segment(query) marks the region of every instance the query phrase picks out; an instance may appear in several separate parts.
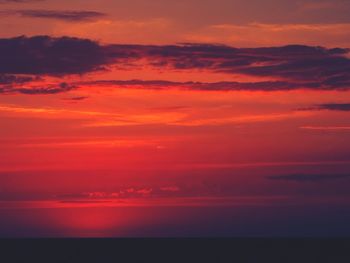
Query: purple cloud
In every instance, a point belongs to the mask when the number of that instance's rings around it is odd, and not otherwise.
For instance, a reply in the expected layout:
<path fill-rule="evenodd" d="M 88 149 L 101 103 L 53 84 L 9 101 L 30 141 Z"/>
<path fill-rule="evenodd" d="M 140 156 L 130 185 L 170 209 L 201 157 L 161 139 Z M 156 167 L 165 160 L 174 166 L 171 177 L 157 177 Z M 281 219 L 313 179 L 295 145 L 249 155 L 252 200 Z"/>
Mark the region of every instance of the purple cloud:
<path fill-rule="evenodd" d="M 87 39 L 83 39 L 67 37 L 55 38 L 47 36 L 28 37 L 22 36 L 17 38 L 0 39 L 0 55 L 1 59 L 0 66 L 0 74 L 21 74 L 44 75 L 52 75 L 81 74 L 96 70 L 100 70 L 112 62 L 113 56 L 106 54 L 104 47 L 93 41 Z"/>
<path fill-rule="evenodd" d="M 349 49 L 339 48 L 329 48 L 295 45 L 276 47 L 254 48 L 237 48 L 221 45 L 193 44 L 165 45 L 161 46 L 143 45 L 102 45 L 92 40 L 68 37 L 55 37 L 44 36 L 28 37 L 23 36 L 15 38 L 0 39 L 0 55 L 2 59 L 0 63 L 0 84 L 1 92 L 11 89 L 10 83 L 13 89 L 23 93 L 28 92 L 15 85 L 27 80 L 22 75 L 38 77 L 42 77 L 46 75 L 59 76 L 74 74 L 83 74 L 106 69 L 115 64 L 121 70 L 125 68 L 139 67 L 138 61 L 147 62 L 150 66 L 164 70 L 201 70 L 209 72 L 220 72 L 228 74 L 243 74 L 256 77 L 271 77 L 274 81 L 261 81 L 246 83 L 226 81 L 212 83 L 200 82 L 177 82 L 162 80 L 146 81 L 142 80 L 110 81 L 98 80 L 88 84 L 102 85 L 107 84 L 119 87 L 138 87 L 159 89 L 170 88 L 181 88 L 195 90 L 215 90 L 230 91 L 235 90 L 268 91 L 301 89 L 324 90 L 348 90 L 350 86 L 350 60 L 348 56 Z M 72 83 L 70 86 L 82 85 L 87 83 Z M 56 93 L 67 91 L 67 89 L 58 89 Z"/>
<path fill-rule="evenodd" d="M 88 21 L 95 20 L 101 17 L 106 16 L 106 14 L 100 12 L 92 11 L 69 11 L 61 10 L 63 11 L 55 10 L 18 10 L 13 12 L 23 17 L 37 18 L 48 19 L 53 19 L 66 21 L 71 22 Z"/>
<path fill-rule="evenodd" d="M 333 180 L 340 179 L 346 179 L 350 178 L 350 174 L 294 174 L 292 175 L 270 176 L 266 178 L 272 180 L 290 181 L 301 182 L 316 182 Z"/>

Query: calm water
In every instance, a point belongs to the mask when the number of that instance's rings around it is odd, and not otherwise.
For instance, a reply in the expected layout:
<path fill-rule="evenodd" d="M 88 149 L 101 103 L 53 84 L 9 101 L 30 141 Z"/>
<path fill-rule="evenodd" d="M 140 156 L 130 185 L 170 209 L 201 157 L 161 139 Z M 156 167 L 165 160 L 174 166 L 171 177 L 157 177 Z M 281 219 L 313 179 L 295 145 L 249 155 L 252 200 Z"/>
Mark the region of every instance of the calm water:
<path fill-rule="evenodd" d="M 212 237 L 233 236 L 350 236 L 350 227 L 348 223 L 350 219 L 350 208 L 345 206 L 334 206 L 330 208 L 323 206 L 298 206 L 248 206 L 243 207 L 235 206 L 222 206 L 218 207 L 202 206 L 193 207 L 185 206 L 178 206 L 164 207 L 160 206 L 140 207 L 117 207 L 99 206 L 48 208 L 1 208 L 0 213 L 0 237 L 7 237 L 171 237 L 206 236 Z"/>

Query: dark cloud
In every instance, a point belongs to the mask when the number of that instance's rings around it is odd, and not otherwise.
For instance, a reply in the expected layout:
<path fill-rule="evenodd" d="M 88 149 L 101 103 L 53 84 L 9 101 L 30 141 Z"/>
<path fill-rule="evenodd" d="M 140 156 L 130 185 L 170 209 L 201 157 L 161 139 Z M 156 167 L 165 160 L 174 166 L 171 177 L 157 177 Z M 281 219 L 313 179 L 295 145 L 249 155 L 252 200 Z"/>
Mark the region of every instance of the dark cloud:
<path fill-rule="evenodd" d="M 55 84 L 47 85 L 48 86 L 33 85 L 34 82 L 42 80 L 43 79 L 39 76 L 8 75 L 4 74 L 0 76 L 0 94 L 21 93 L 19 94 L 37 95 L 54 94 L 66 92 L 70 91 L 70 90 L 78 88 L 77 86 L 63 82 Z M 77 101 L 80 98 L 76 98 Z"/>
<path fill-rule="evenodd" d="M 160 80 L 144 81 L 140 80 L 114 81 L 96 81 L 92 84 L 100 85 L 107 84 L 117 86 L 127 86 L 159 89 L 172 88 L 181 88 L 195 90 L 247 90 L 272 91 L 301 89 L 324 90 L 348 90 L 350 86 L 350 60 L 348 56 L 349 49 L 337 48 L 329 49 L 321 47 L 294 45 L 279 47 L 253 48 L 236 48 L 222 45 L 192 44 L 165 45 L 161 46 L 147 45 L 102 45 L 96 42 L 86 39 L 67 37 L 52 37 L 46 36 L 26 37 L 22 36 L 16 38 L 0 39 L 0 76 L 17 75 L 21 74 L 39 76 L 47 75 L 58 76 L 73 74 L 81 74 L 106 69 L 113 64 L 121 71 L 127 69 L 138 68 L 145 63 L 162 70 L 200 70 L 212 72 L 223 72 L 229 74 L 243 74 L 256 77 L 270 77 L 272 81 L 261 81 L 244 83 L 228 81 L 211 83 L 199 82 L 176 82 Z"/>
<path fill-rule="evenodd" d="M 184 70 L 195 69 L 232 74 L 242 74 L 260 77 L 270 77 L 281 81 L 291 83 L 294 87 L 295 85 L 320 89 L 347 89 L 350 85 L 350 60 L 347 56 L 349 51 L 348 49 L 338 48 L 326 49 L 328 48 L 297 45 L 292 45 L 280 47 L 254 48 L 237 48 L 221 45 L 185 44 L 178 45 L 156 46 L 120 45 L 109 46 L 114 52 L 128 54 L 128 57 L 133 59 L 142 58 L 148 59 L 150 65 L 164 69 L 169 69 Z"/>
<path fill-rule="evenodd" d="M 38 80 L 38 78 L 29 76 L 19 76 L 11 75 L 1 74 L 0 77 L 0 85 L 6 85 L 21 84 L 29 82 L 36 80 Z"/>
<path fill-rule="evenodd" d="M 185 82 L 181 82 L 161 80 L 95 80 L 97 81 L 81 82 L 76 83 L 82 85 L 99 85 L 103 86 L 105 85 L 118 87 L 123 88 L 134 88 L 147 89 L 164 90 L 173 88 L 176 89 L 199 90 L 206 91 L 239 91 L 243 90 L 248 91 L 283 91 L 301 89 L 319 89 L 319 83 L 296 83 L 285 81 L 274 81 L 252 82 L 236 82 L 232 81 L 212 82 L 195 82 L 191 81 Z"/>
<path fill-rule="evenodd" d="M 1 59 L 0 66 L 0 74 L 19 74 L 48 75 L 83 74 L 91 71 L 100 70 L 112 62 L 113 55 L 107 55 L 104 48 L 97 43 L 87 39 L 83 39 L 68 37 L 55 38 L 47 36 L 28 37 L 22 36 L 17 38 L 0 39 L 0 55 Z"/>
<path fill-rule="evenodd" d="M 65 98 L 62 100 L 71 101 L 80 101 L 90 98 L 86 96 L 80 96 L 78 97 Z"/>
<path fill-rule="evenodd" d="M 45 95 L 62 93 L 70 91 L 77 88 L 78 87 L 65 83 L 61 83 L 56 85 L 51 85 L 44 87 L 27 87 L 29 88 L 23 87 L 8 87 L 2 88 L 0 89 L 0 93 L 6 94 L 11 93 L 17 93 L 31 95 Z"/>
<path fill-rule="evenodd" d="M 330 103 L 328 104 L 323 104 L 317 105 L 314 107 L 309 109 L 314 110 L 322 110 L 339 111 L 350 111 L 350 103 Z"/>
<path fill-rule="evenodd" d="M 100 12 L 92 11 L 68 11 L 48 10 L 19 10 L 12 12 L 14 13 L 24 17 L 38 18 L 51 19 L 62 20 L 72 22 L 84 21 L 88 21 L 95 20 L 106 15 L 106 14 Z"/>
<path fill-rule="evenodd" d="M 26 87 L 28 88 L 12 86 L 6 88 L 0 89 L 0 93 L 11 93 L 34 94 L 51 94 L 67 92 L 73 89 L 76 89 L 80 87 L 84 87 L 85 85 L 104 86 L 119 88 L 145 89 L 158 90 L 167 90 L 171 89 L 199 91 L 264 91 L 268 92 L 279 91 L 284 91 L 302 89 L 317 89 L 317 85 L 313 84 L 306 85 L 302 85 L 289 82 L 278 81 L 254 82 L 231 82 L 227 81 L 219 82 L 194 82 L 190 81 L 186 82 L 181 82 L 161 80 L 98 80 L 94 81 L 83 81 L 70 84 L 62 83 L 45 87 Z M 75 97 L 71 98 L 66 98 L 63 100 L 77 101 L 86 99 L 88 97 Z M 297 110 L 320 110 L 319 106 L 299 109 Z"/>
<path fill-rule="evenodd" d="M 274 180 L 288 181 L 303 182 L 311 182 L 326 181 L 340 179 L 350 178 L 350 174 L 296 174 L 292 175 L 271 176 L 267 177 L 267 179 Z"/>
<path fill-rule="evenodd" d="M 323 110 L 334 111 L 350 111 L 350 103 L 328 103 L 324 104 L 320 104 L 308 107 L 303 108 L 299 108 L 298 110 L 305 111 L 319 111 Z"/>

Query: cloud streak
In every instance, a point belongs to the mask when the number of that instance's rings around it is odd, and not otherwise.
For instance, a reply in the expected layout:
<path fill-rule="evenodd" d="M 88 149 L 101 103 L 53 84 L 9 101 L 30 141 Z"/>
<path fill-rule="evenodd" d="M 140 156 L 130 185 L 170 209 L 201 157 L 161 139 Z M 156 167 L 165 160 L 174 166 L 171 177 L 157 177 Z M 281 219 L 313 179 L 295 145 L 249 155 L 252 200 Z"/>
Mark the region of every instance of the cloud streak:
<path fill-rule="evenodd" d="M 349 71 L 350 69 L 350 59 L 347 58 L 348 50 L 339 48 L 329 49 L 318 47 L 295 45 L 280 47 L 256 48 L 235 48 L 227 46 L 190 44 L 185 44 L 181 46 L 143 47 L 142 55 L 152 59 L 152 66 L 165 67 L 181 70 L 197 69 L 230 74 L 243 74 L 258 77 L 269 77 L 286 81 L 303 86 L 312 86 L 319 89 L 326 88 L 348 88 L 350 79 Z"/>
<path fill-rule="evenodd" d="M 317 105 L 313 107 L 307 108 L 304 110 L 321 110 L 338 111 L 342 111 L 347 112 L 345 111 L 350 111 L 350 103 L 329 103 L 327 104 L 323 104 Z"/>
<path fill-rule="evenodd" d="M 13 86 L 14 85 L 5 86 L 0 89 L 0 93 L 7 94 L 11 94 L 16 93 L 20 94 L 33 95 L 49 95 L 67 92 L 77 88 L 76 86 L 65 83 L 65 82 L 52 85 L 42 86 L 26 87 L 22 85 L 18 87 L 18 80 L 15 81 L 17 81 L 17 85 Z M 75 100 L 79 100 L 79 98 L 77 99 L 72 99 Z M 0 79 L 0 83 L 1 85 L 1 81 Z"/>
<path fill-rule="evenodd" d="M 350 126 L 303 126 L 299 128 L 302 129 L 307 130 L 311 130 L 328 131 L 350 131 Z"/>
<path fill-rule="evenodd" d="M 272 180 L 290 181 L 301 182 L 313 182 L 330 181 L 338 179 L 346 179 L 350 178 L 350 174 L 294 174 L 292 175 L 270 176 L 266 178 Z"/>
<path fill-rule="evenodd" d="M 250 82 L 223 81 L 219 82 L 204 82 L 194 81 L 182 82 L 162 80 L 144 80 L 135 79 L 131 80 L 100 80 L 84 82 L 77 82 L 76 84 L 81 86 L 88 85 L 105 86 L 119 88 L 151 89 L 156 90 L 178 89 L 183 90 L 213 91 L 286 91 L 302 89 L 315 90 L 335 90 L 331 87 L 320 87 L 320 83 L 296 83 L 285 81 L 272 81 Z"/>
<path fill-rule="evenodd" d="M 34 94 L 55 94 L 68 92 L 74 89 L 82 88 L 88 86 L 107 87 L 111 87 L 123 89 L 138 89 L 161 90 L 180 90 L 203 91 L 252 91 L 264 91 L 268 92 L 279 91 L 289 91 L 303 89 L 314 90 L 318 90 L 317 85 L 313 84 L 303 85 L 290 82 L 278 81 L 250 82 L 236 82 L 232 81 L 212 82 L 203 82 L 193 81 L 183 82 L 160 80 L 106 80 L 84 81 L 69 83 L 59 83 L 55 85 L 49 85 L 45 87 L 36 85 L 28 86 L 22 84 L 29 82 L 35 78 L 26 77 L 4 76 L 0 77 L 0 84 L 12 84 L 0 90 L 0 93 L 9 93 Z M 70 99 L 76 101 L 86 99 L 78 97 Z M 300 110 L 315 110 L 320 108 L 310 108 Z M 322 89 L 320 90 L 333 90 L 332 88 Z"/>
<path fill-rule="evenodd" d="M 85 122 L 81 124 L 84 127 L 116 127 L 127 126 L 150 125 L 188 126 L 189 127 L 227 125 L 231 124 L 254 123 L 275 122 L 284 121 L 290 119 L 295 119 L 308 117 L 313 114 L 309 112 L 299 112 L 301 111 L 292 112 L 260 114 L 254 114 L 236 115 L 223 117 L 219 116 L 218 117 L 196 116 L 188 112 L 168 112 L 148 113 L 150 112 L 141 113 L 137 112 L 133 113 L 119 113 L 111 112 L 89 111 L 70 110 L 62 108 L 25 107 L 14 105 L 0 105 L 0 111 L 4 114 L 19 114 L 22 116 L 41 118 L 75 119 L 78 118 Z"/>
<path fill-rule="evenodd" d="M 104 13 L 93 11 L 71 11 L 61 10 L 63 11 L 55 10 L 16 10 L 18 11 L 10 12 L 11 13 L 16 14 L 25 17 L 33 18 L 50 19 L 60 20 L 70 22 L 93 21 L 103 17 L 107 15 Z"/>
<path fill-rule="evenodd" d="M 143 45 L 125 45 L 119 44 L 103 45 L 93 40 L 68 37 L 60 37 L 56 38 L 47 36 L 23 37 L 0 39 L 0 55 L 2 59 L 0 66 L 0 85 L 7 81 L 21 84 L 27 80 L 17 76 L 22 75 L 41 77 L 48 76 L 62 76 L 76 74 L 83 74 L 115 68 L 120 72 L 124 70 L 141 70 L 147 67 L 169 72 L 183 72 L 204 71 L 208 73 L 222 73 L 228 76 L 243 75 L 259 79 L 253 82 L 225 81 L 212 83 L 208 82 L 181 82 L 162 80 L 100 80 L 78 83 L 80 84 L 109 85 L 121 87 L 140 87 L 157 89 L 174 88 L 197 90 L 210 90 L 233 91 L 237 90 L 280 91 L 300 89 L 323 90 L 350 90 L 350 65 L 349 50 L 342 48 L 329 48 L 295 45 L 276 47 L 252 48 L 236 48 L 224 45 L 194 44 L 165 45 L 161 46 Z M 332 104 L 320 106 L 331 110 Z M 68 90 L 62 89 L 54 92 L 63 92 Z M 37 94 L 44 93 L 44 88 Z M 22 89 L 18 92 L 25 93 Z M 3 93 L 5 87 L 1 87 Z"/>
<path fill-rule="evenodd" d="M 63 98 L 62 100 L 74 102 L 81 101 L 88 99 L 90 97 L 84 96 L 76 96 L 78 97 Z"/>

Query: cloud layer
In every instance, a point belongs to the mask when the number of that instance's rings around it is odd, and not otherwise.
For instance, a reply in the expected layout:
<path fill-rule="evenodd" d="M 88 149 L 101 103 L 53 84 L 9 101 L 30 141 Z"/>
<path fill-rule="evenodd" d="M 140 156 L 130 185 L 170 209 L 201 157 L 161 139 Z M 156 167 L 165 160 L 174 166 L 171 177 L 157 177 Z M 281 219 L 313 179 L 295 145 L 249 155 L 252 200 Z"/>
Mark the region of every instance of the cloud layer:
<path fill-rule="evenodd" d="M 77 74 L 81 74 L 101 69 L 110 63 L 112 58 L 111 54 L 107 55 L 103 47 L 96 43 L 90 40 L 73 38 L 68 37 L 54 38 L 46 36 L 26 37 L 22 36 L 17 38 L 0 39 L 0 54 L 1 58 L 0 69 L 0 74 L 11 74 L 54 75 Z"/>
<path fill-rule="evenodd" d="M 235 48 L 227 46 L 213 45 L 188 44 L 173 46 L 147 46 L 129 47 L 128 50 L 133 50 L 138 56 L 150 58 L 152 66 L 165 68 L 166 67 L 178 70 L 182 70 L 197 69 L 230 74 L 243 74 L 258 77 L 269 77 L 290 82 L 296 84 L 318 88 L 344 88 L 349 86 L 350 76 L 350 59 L 346 56 L 349 50 L 338 48 L 330 49 L 298 45 L 294 45 L 279 47 L 257 48 Z M 115 46 L 116 49 L 125 47 Z"/>
<path fill-rule="evenodd" d="M 338 111 L 350 111 L 350 103 L 330 103 L 326 104 L 323 104 L 317 105 L 313 107 L 306 109 L 309 110 L 321 110 Z"/>
<path fill-rule="evenodd" d="M 17 14 L 23 17 L 51 19 L 61 20 L 71 22 L 96 20 L 97 19 L 105 16 L 105 14 L 100 12 L 92 11 L 74 11 L 60 10 L 62 11 L 56 10 L 16 10 L 18 11 L 11 12 L 9 13 Z"/>
<path fill-rule="evenodd" d="M 268 177 L 268 179 L 275 180 L 289 181 L 302 182 L 312 182 L 327 181 L 339 179 L 343 179 L 350 178 L 350 174 L 294 174 L 292 175 L 272 176 Z"/>
<path fill-rule="evenodd" d="M 350 86 L 350 67 L 349 50 L 342 48 L 328 48 L 296 45 L 277 47 L 249 48 L 236 48 L 223 45 L 193 44 L 165 45 L 161 46 L 143 45 L 124 45 L 118 44 L 102 45 L 92 40 L 68 37 L 56 37 L 42 36 L 28 37 L 23 36 L 15 38 L 0 39 L 0 55 L 2 59 L 0 66 L 0 85 L 7 85 L 7 87 L 1 87 L 1 92 L 14 90 L 21 91 L 23 87 L 19 88 L 18 84 L 29 83 L 32 77 L 57 76 L 91 73 L 113 67 L 120 72 L 127 70 L 142 70 L 143 66 L 170 72 L 183 72 L 204 71 L 208 73 L 220 73 L 229 76 L 244 75 L 260 79 L 252 82 L 227 81 L 215 82 L 183 82 L 160 80 L 99 80 L 87 82 L 80 82 L 79 84 L 109 85 L 123 87 L 133 87 L 138 86 L 157 89 L 172 88 L 199 90 L 218 90 L 227 91 L 234 90 L 269 91 L 302 89 L 325 90 L 348 90 Z M 37 89 L 38 94 L 45 93 L 45 87 Z M 57 89 L 56 93 L 67 91 L 67 88 Z M 52 93 L 52 88 L 48 87 L 48 93 Z M 329 109 L 332 109 L 331 105 L 323 105 Z M 69 86 L 78 86 L 73 83 Z"/>

